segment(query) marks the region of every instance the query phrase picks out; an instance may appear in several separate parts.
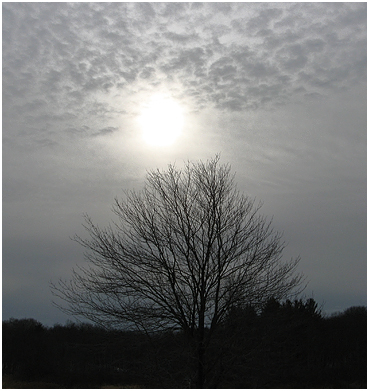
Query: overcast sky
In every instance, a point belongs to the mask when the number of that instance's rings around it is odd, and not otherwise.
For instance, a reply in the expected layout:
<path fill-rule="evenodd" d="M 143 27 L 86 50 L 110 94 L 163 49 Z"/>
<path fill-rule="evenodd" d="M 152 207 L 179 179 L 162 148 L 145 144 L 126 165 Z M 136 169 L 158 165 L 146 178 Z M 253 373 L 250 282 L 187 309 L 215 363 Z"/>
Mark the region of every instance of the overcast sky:
<path fill-rule="evenodd" d="M 166 167 L 170 163 L 209 158 L 220 152 L 222 162 L 231 164 L 240 190 L 264 203 L 262 212 L 273 219 L 274 228 L 283 232 L 287 245 L 285 258 L 301 255 L 300 269 L 310 282 L 304 294 L 315 298 L 327 313 L 343 310 L 352 305 L 366 305 L 366 207 L 366 3 L 3 3 L 3 319 L 32 317 L 45 324 L 64 323 L 67 317 L 51 305 L 50 281 L 70 277 L 72 267 L 83 262 L 83 249 L 69 238 L 76 234 L 84 235 L 82 214 L 87 213 L 98 223 L 105 224 L 112 218 L 111 207 L 115 196 L 122 196 L 122 189 L 142 187 L 147 170 Z M 143 108 L 158 93 L 182 107 L 184 120 L 182 133 L 173 145 L 162 147 L 145 144 L 138 119 Z"/>

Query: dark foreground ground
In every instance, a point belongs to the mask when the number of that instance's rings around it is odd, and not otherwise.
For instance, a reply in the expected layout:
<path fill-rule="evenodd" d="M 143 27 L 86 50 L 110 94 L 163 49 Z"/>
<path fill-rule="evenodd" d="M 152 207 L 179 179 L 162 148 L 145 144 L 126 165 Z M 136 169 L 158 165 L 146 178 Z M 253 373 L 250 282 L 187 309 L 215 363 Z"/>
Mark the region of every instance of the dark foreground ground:
<path fill-rule="evenodd" d="M 11 375 L 8 375 L 3 376 L 2 387 L 4 389 L 68 389 L 68 387 L 54 383 L 41 382 L 33 381 L 35 382 L 27 381 L 23 381 L 14 379 Z M 119 385 L 121 384 L 110 385 L 102 385 L 99 389 L 142 389 L 143 387 L 139 385 L 134 384 L 130 385 Z M 335 387 L 328 385 L 324 388 L 333 388 L 356 389 L 365 389 L 366 385 L 358 383 L 351 383 L 349 384 L 342 384 L 342 387 Z M 295 387 L 290 387 L 291 389 L 295 389 Z M 76 387 L 69 387 L 73 389 Z M 287 388 L 286 386 L 282 388 Z"/>
<path fill-rule="evenodd" d="M 310 300 L 280 303 L 272 300 L 259 314 L 252 308 L 231 310 L 227 320 L 217 332 L 208 350 L 206 358 L 206 388 L 367 388 L 366 342 L 367 328 L 366 307 L 352 307 L 341 313 L 328 317 L 322 317 L 315 302 Z M 59 388 L 194 388 L 195 371 L 193 351 L 187 338 L 180 332 L 168 332 L 158 333 L 150 337 L 137 332 L 107 330 L 87 324 L 68 323 L 64 326 L 58 325 L 48 328 L 33 319 L 12 319 L 3 322 L 3 388 L 23 389 L 28 388 L 48 389 Z"/>
<path fill-rule="evenodd" d="M 68 387 L 55 383 L 46 382 L 38 381 L 24 381 L 15 379 L 12 375 L 4 375 L 2 381 L 2 388 L 5 389 L 67 389 Z M 115 385 L 103 385 L 98 388 L 105 389 L 139 389 L 143 387 L 137 385 L 123 385 L 117 384 Z M 74 386 L 69 388 L 75 388 Z"/>

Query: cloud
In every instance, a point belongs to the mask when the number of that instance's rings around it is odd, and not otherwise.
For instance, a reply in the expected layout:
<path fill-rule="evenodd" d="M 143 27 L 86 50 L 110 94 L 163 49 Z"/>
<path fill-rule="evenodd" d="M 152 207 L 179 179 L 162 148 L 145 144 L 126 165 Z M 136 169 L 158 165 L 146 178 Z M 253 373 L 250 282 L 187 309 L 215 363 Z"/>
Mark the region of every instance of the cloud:
<path fill-rule="evenodd" d="M 5 130 L 4 144 L 30 150 L 33 146 L 54 151 L 58 148 L 68 148 L 68 142 L 89 139 L 97 143 L 122 134 L 131 136 L 131 127 L 124 125 L 136 115 L 140 101 L 149 91 L 171 90 L 193 112 L 220 110 L 222 114 L 255 112 L 266 109 L 271 110 L 298 102 L 317 101 L 321 98 L 366 82 L 366 4 L 325 5 L 309 3 L 274 4 L 242 3 L 144 3 L 36 3 L 3 3 L 3 126 Z"/>
<path fill-rule="evenodd" d="M 102 129 L 101 129 L 96 132 L 93 136 L 101 136 L 110 135 L 120 129 L 116 127 L 107 127 Z"/>
<path fill-rule="evenodd" d="M 48 100 L 63 105 L 78 101 L 123 88 L 127 96 L 140 90 L 144 81 L 156 86 L 165 83 L 176 83 L 183 86 L 185 96 L 188 92 L 202 107 L 214 105 L 225 110 L 239 110 L 276 105 L 293 100 L 295 91 L 304 89 L 311 96 L 323 94 L 331 89 L 344 88 L 354 82 L 358 83 L 365 77 L 366 33 L 365 4 L 326 5 L 316 4 L 275 4 L 271 9 L 269 4 L 235 4 L 136 3 L 108 4 L 86 3 L 64 4 L 4 4 L 3 45 L 3 69 L 4 93 L 13 98 L 29 99 L 45 93 Z M 215 87 L 222 90 L 222 97 L 210 93 Z M 194 95 L 193 84 L 199 87 L 198 94 Z M 261 97 L 261 91 L 267 92 L 267 96 Z M 286 83 L 280 84 L 283 77 Z"/>
<path fill-rule="evenodd" d="M 280 18 L 283 14 L 283 10 L 278 8 L 268 8 L 259 12 L 257 16 L 251 18 L 246 22 L 247 32 L 254 32 L 266 29 L 268 29 L 275 20 Z M 241 33 L 243 30 L 241 27 Z"/>
<path fill-rule="evenodd" d="M 171 31 L 164 33 L 164 37 L 174 42 L 181 43 L 185 43 L 197 40 L 198 39 L 198 35 L 196 34 L 180 34 L 173 32 L 169 32 Z"/>
<path fill-rule="evenodd" d="M 166 61 L 166 63 L 161 66 L 161 71 L 170 73 L 174 71 L 184 71 L 186 76 L 192 76 L 195 72 L 199 72 L 205 63 L 205 52 L 203 48 L 199 47 L 195 47 L 190 49 L 185 49 L 180 52 L 174 56 L 170 62 Z"/>

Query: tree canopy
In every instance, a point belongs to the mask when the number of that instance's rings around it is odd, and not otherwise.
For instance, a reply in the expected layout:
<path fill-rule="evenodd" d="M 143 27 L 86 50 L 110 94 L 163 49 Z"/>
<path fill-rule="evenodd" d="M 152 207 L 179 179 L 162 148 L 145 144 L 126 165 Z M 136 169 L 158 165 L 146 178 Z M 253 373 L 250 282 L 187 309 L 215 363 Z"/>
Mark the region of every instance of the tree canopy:
<path fill-rule="evenodd" d="M 220 156 L 204 162 L 187 162 L 182 170 L 170 164 L 167 170 L 155 170 L 148 172 L 145 188 L 140 191 L 126 191 L 123 199 L 115 199 L 113 210 L 118 220 L 102 229 L 87 216 L 85 227 L 89 235 L 89 239 L 75 238 L 87 250 L 85 254 L 90 266 L 73 271 L 73 278 L 71 282 L 60 281 L 58 285 L 53 285 L 53 291 L 69 305 L 61 307 L 69 314 L 80 315 L 99 324 L 120 327 L 135 327 L 149 331 L 179 328 L 196 340 L 200 365 L 205 350 L 213 331 L 225 318 L 230 308 L 251 305 L 259 309 L 272 297 L 278 300 L 287 298 L 300 293 L 303 279 L 296 271 L 299 258 L 286 262 L 282 261 L 282 253 L 285 246 L 281 235 L 272 228 L 271 221 L 259 213 L 261 206 L 238 190 L 229 164 L 220 164 Z"/>

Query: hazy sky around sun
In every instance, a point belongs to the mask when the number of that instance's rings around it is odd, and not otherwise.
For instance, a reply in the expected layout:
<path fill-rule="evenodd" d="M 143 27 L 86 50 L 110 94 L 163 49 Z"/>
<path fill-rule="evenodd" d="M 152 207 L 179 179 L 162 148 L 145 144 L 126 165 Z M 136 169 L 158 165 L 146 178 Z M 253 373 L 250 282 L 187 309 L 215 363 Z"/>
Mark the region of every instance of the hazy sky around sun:
<path fill-rule="evenodd" d="M 316 299 L 326 312 L 340 311 L 354 305 L 366 305 L 366 112 L 367 4 L 361 3 L 2 3 L 3 74 L 3 151 L 3 319 L 32 317 L 46 324 L 64 323 L 67 317 L 51 305 L 50 280 L 68 279 L 75 264 L 83 264 L 83 249 L 69 238 L 76 234 L 84 235 L 82 214 L 87 213 L 99 224 L 107 224 L 113 217 L 111 206 L 115 196 L 122 196 L 122 189 L 142 187 L 147 170 L 166 167 L 170 163 L 182 164 L 184 160 L 208 159 L 220 151 L 222 162 L 231 164 L 240 190 L 264 203 L 262 213 L 273 218 L 273 227 L 283 232 L 287 245 L 285 258 L 301 255 L 300 269 L 310 282 L 304 294 Z M 165 97 L 182 114 L 181 130 L 168 146 L 146 143 L 140 119 L 155 95 Z"/>

